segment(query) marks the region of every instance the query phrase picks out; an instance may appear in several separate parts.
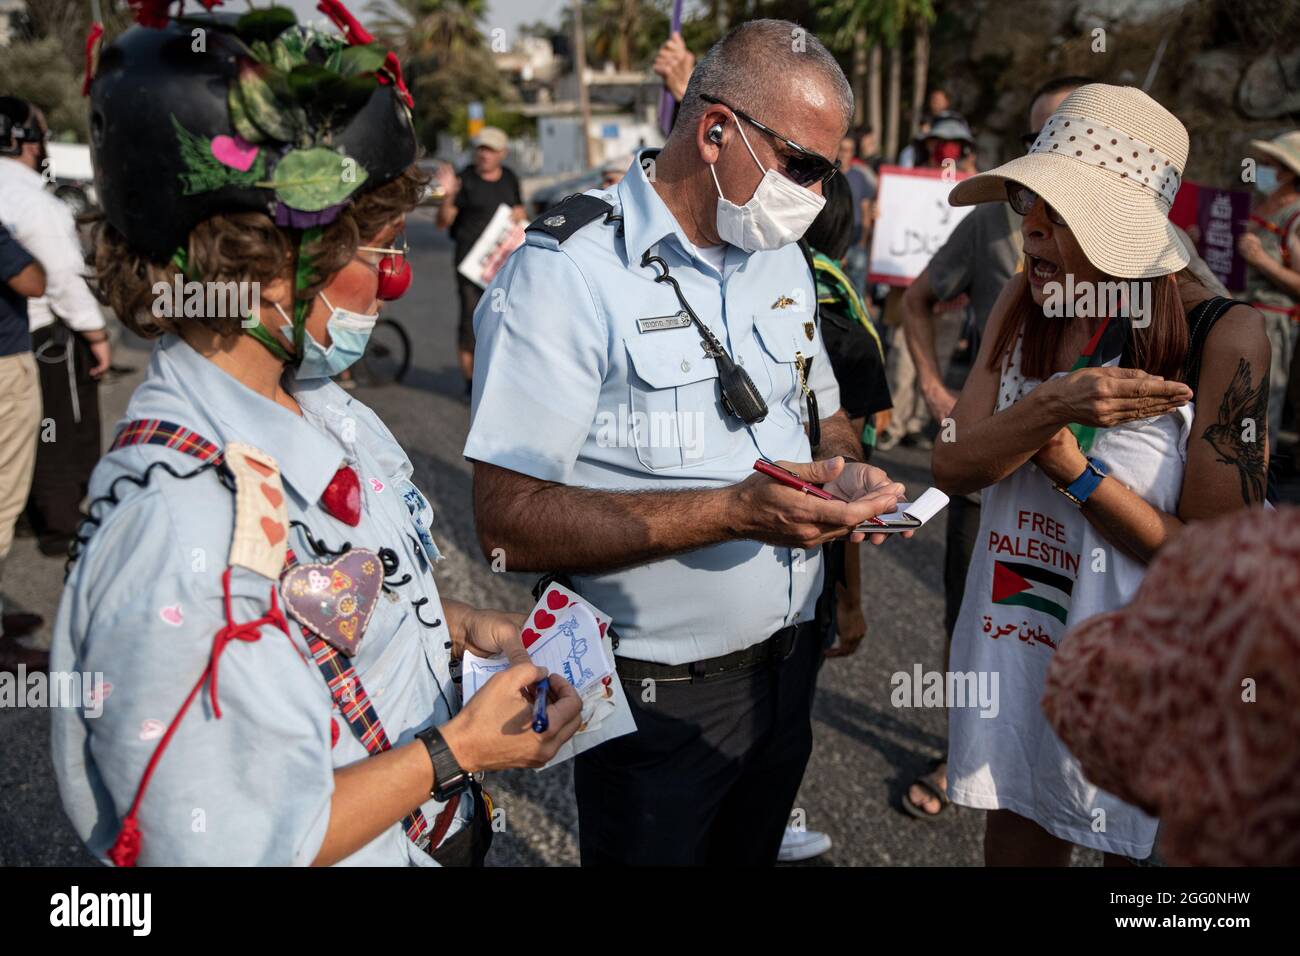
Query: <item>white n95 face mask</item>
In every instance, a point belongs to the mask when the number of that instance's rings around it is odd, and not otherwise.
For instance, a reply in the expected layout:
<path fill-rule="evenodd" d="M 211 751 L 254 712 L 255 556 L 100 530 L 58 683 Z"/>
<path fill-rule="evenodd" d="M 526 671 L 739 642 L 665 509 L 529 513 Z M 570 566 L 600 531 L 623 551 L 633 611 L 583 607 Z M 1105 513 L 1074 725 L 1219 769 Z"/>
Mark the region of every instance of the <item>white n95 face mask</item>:
<path fill-rule="evenodd" d="M 749 145 L 742 128 L 738 124 L 737 129 L 752 159 L 764 175 L 750 200 L 742 207 L 724 198 L 712 163 L 710 167 L 719 195 L 717 206 L 716 223 L 720 239 L 749 253 L 776 249 L 797 241 L 801 238 L 825 205 L 825 199 L 798 185 L 774 169 L 764 169 Z"/>
<path fill-rule="evenodd" d="M 332 377 L 339 374 L 360 360 L 366 349 L 370 335 L 380 314 L 363 314 L 333 306 L 322 291 L 320 297 L 331 310 L 331 315 L 327 323 L 331 344 L 328 349 L 321 346 L 307 330 L 303 330 L 303 354 L 295 375 L 298 380 Z M 292 325 L 280 329 L 292 340 Z"/>

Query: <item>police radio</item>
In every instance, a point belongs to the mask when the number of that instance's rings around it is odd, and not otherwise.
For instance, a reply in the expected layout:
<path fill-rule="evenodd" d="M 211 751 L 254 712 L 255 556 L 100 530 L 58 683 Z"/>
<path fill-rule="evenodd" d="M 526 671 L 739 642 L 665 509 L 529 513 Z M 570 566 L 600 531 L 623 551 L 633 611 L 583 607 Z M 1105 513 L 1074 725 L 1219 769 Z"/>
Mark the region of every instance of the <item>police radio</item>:
<path fill-rule="evenodd" d="M 647 249 L 640 264 L 644 267 L 656 266 L 662 271 L 653 280 L 658 283 L 666 282 L 671 285 L 682 308 L 687 314 L 700 334 L 706 355 L 714 359 L 718 369 L 722 405 L 725 412 L 748 425 L 760 423 L 766 418 L 768 411 L 766 403 L 746 371 L 732 360 L 719 341 L 691 308 L 675 279 L 670 274 L 666 263 L 660 256 L 653 256 Z"/>

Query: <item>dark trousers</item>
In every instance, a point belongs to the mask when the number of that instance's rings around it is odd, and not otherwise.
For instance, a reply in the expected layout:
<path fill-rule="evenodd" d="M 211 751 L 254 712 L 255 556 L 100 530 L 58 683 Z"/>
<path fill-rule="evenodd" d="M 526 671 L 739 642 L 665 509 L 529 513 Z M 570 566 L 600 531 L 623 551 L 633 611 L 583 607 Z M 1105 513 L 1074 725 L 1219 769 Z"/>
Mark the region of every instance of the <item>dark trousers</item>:
<path fill-rule="evenodd" d="M 459 303 L 459 317 L 457 334 L 458 348 L 463 351 L 473 352 L 475 347 L 475 337 L 473 325 L 473 315 L 484 290 L 474 282 L 457 273 L 457 287 Z M 458 255 L 457 262 L 462 257 Z"/>
<path fill-rule="evenodd" d="M 969 501 L 963 496 L 956 496 L 951 499 L 948 507 L 944 563 L 945 613 L 945 628 L 950 644 L 962 601 L 966 578 L 979 530 L 981 507 L 980 503 Z"/>
<path fill-rule="evenodd" d="M 32 486 L 27 505 L 27 518 L 44 552 L 64 552 L 78 525 L 80 504 L 86 492 L 91 473 L 101 453 L 98 383 L 88 375 L 94 359 L 83 339 L 57 322 L 33 333 L 33 351 L 37 360 L 44 412 L 38 438 Z M 71 366 L 68 359 L 69 349 L 72 354 Z"/>
<path fill-rule="evenodd" d="M 822 647 L 811 629 L 804 629 L 788 659 L 734 675 L 697 682 L 655 682 L 653 703 L 642 699 L 647 690 L 639 680 L 625 680 L 623 686 L 638 726 L 636 732 L 605 743 L 575 758 L 575 780 L 582 865 L 773 865 L 812 748 L 811 711 L 813 690 Z"/>

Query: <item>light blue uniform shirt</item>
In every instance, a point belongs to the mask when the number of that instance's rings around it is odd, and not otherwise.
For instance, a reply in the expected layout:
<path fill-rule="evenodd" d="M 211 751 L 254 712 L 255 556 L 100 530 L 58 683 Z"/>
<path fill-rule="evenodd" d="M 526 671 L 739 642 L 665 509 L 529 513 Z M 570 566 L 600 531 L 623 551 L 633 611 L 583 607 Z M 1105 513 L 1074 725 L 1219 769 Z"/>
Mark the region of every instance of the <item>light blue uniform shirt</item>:
<path fill-rule="evenodd" d="M 813 360 L 809 378 L 824 418 L 839 409 L 839 394 L 811 309 L 815 300 L 808 266 L 797 246 L 750 254 L 728 245 L 721 275 L 700 256 L 652 186 L 638 158 L 617 188 L 591 192 L 615 205 L 622 225 L 597 219 L 560 243 L 544 232 L 531 231 L 485 292 L 475 314 L 476 347 L 471 425 L 464 456 L 537 478 L 578 487 L 620 491 L 720 487 L 748 478 L 756 457 L 807 462 L 811 449 L 803 428 L 804 398 L 796 376 L 796 352 Z M 812 618 L 822 579 L 820 550 L 805 552 L 738 539 L 620 571 L 572 578 L 578 591 L 613 618 L 621 656 L 670 664 L 713 658 L 756 644 L 784 626 Z M 722 410 L 716 362 L 705 355 L 697 328 L 670 321 L 682 311 L 670 284 L 653 282 L 659 270 L 640 265 L 647 249 L 664 258 L 694 311 L 750 375 L 770 409 L 764 421 L 748 427 Z M 582 536 L 580 522 L 566 534 Z"/>
<path fill-rule="evenodd" d="M 201 465 L 198 459 L 158 445 L 135 445 L 112 452 L 99 461 L 91 479 L 90 498 L 115 490 L 119 504 L 93 506 L 103 518 L 67 581 L 54 630 L 51 670 L 101 673 L 110 687 L 97 718 L 73 708 L 53 710 L 53 757 L 62 801 L 79 835 L 101 860 L 113 842 L 159 739 L 207 663 L 215 633 L 225 624 L 222 581 L 232 537 L 235 497 L 211 471 L 183 481 L 156 467 L 144 487 L 124 479 L 162 461 L 182 475 Z M 303 522 L 327 547 L 390 548 L 399 556 L 391 593 L 381 594 L 356 656 L 351 659 L 394 747 L 407 743 L 426 725 L 445 722 L 459 705 L 459 690 L 451 680 L 448 630 L 431 569 L 438 552 L 421 532 L 433 515 L 410 481 L 413 466 L 374 413 L 327 379 L 290 386 L 304 413 L 302 418 L 239 383 L 175 336 L 166 336 L 153 352 L 147 376 L 130 400 L 125 419 L 162 419 L 187 427 L 221 447 L 237 439 L 270 454 L 280 466 L 290 520 Z M 274 626 L 262 626 L 257 642 L 231 641 L 220 658 L 218 691 L 222 717 L 214 718 L 206 685 L 189 709 L 158 764 L 141 806 L 142 865 L 310 864 L 320 848 L 328 825 L 334 770 L 367 758 L 367 752 L 336 707 L 295 621 L 289 619 L 291 639 Z M 399 822 L 343 862 L 366 865 L 434 865 L 431 856 L 413 846 Z M 338 468 L 346 462 L 359 473 L 363 514 L 354 528 L 324 512 L 318 500 Z M 243 568 L 232 570 L 233 622 L 256 620 L 268 610 L 272 581 Z M 329 560 L 315 555 L 301 528 L 292 528 L 287 540 L 301 563 Z M 430 800 L 422 809 L 431 828 L 440 805 Z M 419 506 L 420 525 L 406 502 L 408 495 Z M 332 721 L 338 726 L 338 743 L 331 746 Z M 448 835 L 463 826 L 463 811 Z"/>

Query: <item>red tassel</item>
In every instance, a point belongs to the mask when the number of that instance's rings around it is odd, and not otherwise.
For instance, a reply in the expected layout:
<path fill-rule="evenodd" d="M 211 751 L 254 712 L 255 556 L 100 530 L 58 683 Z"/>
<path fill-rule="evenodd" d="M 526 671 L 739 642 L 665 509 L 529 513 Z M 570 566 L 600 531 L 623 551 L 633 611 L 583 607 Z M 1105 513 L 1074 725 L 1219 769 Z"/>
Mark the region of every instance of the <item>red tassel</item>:
<path fill-rule="evenodd" d="M 135 867 L 141 848 L 141 837 L 134 811 L 124 819 L 122 827 L 117 838 L 107 854 L 108 858 L 118 867 Z"/>
<path fill-rule="evenodd" d="M 372 43 L 374 38 L 355 18 L 346 8 L 340 0 L 320 0 L 317 6 L 318 11 L 325 14 L 344 33 L 349 45 L 364 45 Z"/>
<path fill-rule="evenodd" d="M 90 26 L 85 43 L 85 70 L 82 89 L 82 95 L 87 96 L 97 65 L 99 42 L 104 34 L 103 24 L 94 21 Z"/>
<path fill-rule="evenodd" d="M 378 81 L 383 85 L 387 85 L 391 82 L 395 87 L 398 93 L 409 109 L 413 109 L 413 98 L 405 84 L 399 59 L 394 52 L 388 51 L 381 72 L 377 74 Z"/>

